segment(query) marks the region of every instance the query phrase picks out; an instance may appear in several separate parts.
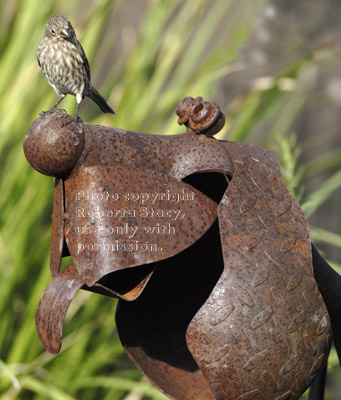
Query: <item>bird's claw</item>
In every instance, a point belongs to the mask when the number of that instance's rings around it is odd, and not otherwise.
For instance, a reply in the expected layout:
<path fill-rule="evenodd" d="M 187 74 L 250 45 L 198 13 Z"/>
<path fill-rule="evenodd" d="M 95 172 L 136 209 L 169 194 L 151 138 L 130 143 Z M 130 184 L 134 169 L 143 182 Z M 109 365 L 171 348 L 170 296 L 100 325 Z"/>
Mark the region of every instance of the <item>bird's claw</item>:
<path fill-rule="evenodd" d="M 43 111 L 39 113 L 40 118 L 41 117 L 44 117 L 46 115 L 51 114 L 55 112 L 61 112 L 66 113 L 66 110 L 64 109 L 59 109 L 51 108 L 51 109 L 47 111 Z"/>
<path fill-rule="evenodd" d="M 75 115 L 69 119 L 62 124 L 62 127 L 64 127 L 69 124 L 71 123 L 75 123 L 76 124 L 82 122 L 81 118 L 77 115 Z"/>
<path fill-rule="evenodd" d="M 40 115 L 38 116 L 43 117 L 51 112 L 51 110 L 47 111 L 43 111 L 38 114 Z"/>

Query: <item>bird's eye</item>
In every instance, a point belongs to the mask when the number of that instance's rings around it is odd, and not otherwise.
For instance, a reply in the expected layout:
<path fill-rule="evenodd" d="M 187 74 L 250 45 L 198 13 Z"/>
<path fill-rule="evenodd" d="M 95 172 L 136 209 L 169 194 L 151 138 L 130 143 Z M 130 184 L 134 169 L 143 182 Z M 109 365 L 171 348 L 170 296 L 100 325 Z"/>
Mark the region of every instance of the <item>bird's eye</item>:
<path fill-rule="evenodd" d="M 51 29 L 51 32 L 52 34 L 56 34 L 56 31 L 53 29 Z"/>

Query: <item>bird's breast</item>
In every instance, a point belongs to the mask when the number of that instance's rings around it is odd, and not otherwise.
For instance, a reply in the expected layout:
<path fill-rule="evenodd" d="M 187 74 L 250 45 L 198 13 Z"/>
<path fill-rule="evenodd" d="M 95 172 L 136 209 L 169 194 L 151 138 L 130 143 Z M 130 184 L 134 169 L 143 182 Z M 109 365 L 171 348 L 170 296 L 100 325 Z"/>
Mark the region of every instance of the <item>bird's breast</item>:
<path fill-rule="evenodd" d="M 53 41 L 47 39 L 40 44 L 38 51 L 38 58 L 42 69 L 48 81 L 57 93 L 58 95 L 63 94 L 83 95 L 84 90 L 87 86 L 87 76 L 85 68 L 83 64 L 77 48 L 75 45 L 62 39 Z"/>

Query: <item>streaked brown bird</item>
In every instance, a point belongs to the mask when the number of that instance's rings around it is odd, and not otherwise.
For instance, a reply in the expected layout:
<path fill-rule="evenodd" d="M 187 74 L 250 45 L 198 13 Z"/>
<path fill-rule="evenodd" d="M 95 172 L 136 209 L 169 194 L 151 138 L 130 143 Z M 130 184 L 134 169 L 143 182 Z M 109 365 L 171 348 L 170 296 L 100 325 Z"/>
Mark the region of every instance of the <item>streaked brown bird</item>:
<path fill-rule="evenodd" d="M 68 93 L 76 96 L 77 104 L 75 115 L 77 119 L 80 104 L 85 96 L 91 98 L 99 107 L 103 112 L 115 114 L 115 111 L 91 84 L 90 75 L 90 67 L 84 51 L 76 36 L 74 29 L 68 19 L 64 16 L 58 16 L 51 17 L 46 25 L 45 35 L 38 48 L 37 57 L 39 66 L 40 66 L 49 83 L 60 97 L 50 111 L 54 111 L 58 105 Z"/>

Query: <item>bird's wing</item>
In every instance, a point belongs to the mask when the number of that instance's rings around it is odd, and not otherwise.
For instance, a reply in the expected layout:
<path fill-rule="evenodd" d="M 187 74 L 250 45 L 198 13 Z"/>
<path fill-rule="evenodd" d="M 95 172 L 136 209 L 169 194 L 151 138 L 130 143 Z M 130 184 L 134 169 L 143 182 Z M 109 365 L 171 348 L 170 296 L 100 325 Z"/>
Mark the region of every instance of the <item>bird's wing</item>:
<path fill-rule="evenodd" d="M 37 52 L 37 61 L 40 68 L 41 66 L 40 57 L 41 51 L 42 41 L 38 47 Z"/>
<path fill-rule="evenodd" d="M 90 72 L 90 68 L 88 60 L 86 56 L 83 48 L 79 42 L 77 42 L 77 46 L 79 50 L 82 60 L 83 63 L 88 77 L 89 81 L 91 80 Z"/>

